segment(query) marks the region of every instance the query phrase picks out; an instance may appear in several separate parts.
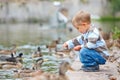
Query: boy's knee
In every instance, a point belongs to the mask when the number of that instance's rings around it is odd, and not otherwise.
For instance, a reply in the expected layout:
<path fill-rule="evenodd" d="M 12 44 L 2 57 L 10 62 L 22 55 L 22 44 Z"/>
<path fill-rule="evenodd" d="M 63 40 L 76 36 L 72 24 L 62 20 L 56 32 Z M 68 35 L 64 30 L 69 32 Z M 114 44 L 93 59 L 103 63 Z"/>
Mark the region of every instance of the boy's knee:
<path fill-rule="evenodd" d="M 81 48 L 80 53 L 87 52 L 90 50 L 87 48 Z"/>

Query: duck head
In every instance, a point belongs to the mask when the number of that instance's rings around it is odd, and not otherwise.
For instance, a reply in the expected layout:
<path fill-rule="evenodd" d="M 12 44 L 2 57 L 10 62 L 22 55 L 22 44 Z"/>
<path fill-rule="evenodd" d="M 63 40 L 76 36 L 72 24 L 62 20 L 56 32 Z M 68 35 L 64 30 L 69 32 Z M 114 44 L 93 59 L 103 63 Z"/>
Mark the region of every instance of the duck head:
<path fill-rule="evenodd" d="M 40 46 L 39 48 L 38 46 L 37 51 L 39 51 L 40 53 L 41 50 Z"/>
<path fill-rule="evenodd" d="M 66 75 L 64 74 L 68 71 L 66 70 L 73 70 L 71 67 L 70 63 L 66 61 L 62 61 L 59 68 L 59 75 Z"/>
<path fill-rule="evenodd" d="M 19 53 L 19 55 L 14 59 L 16 59 L 16 63 L 17 62 L 23 63 L 23 58 L 22 60 L 23 53 Z"/>

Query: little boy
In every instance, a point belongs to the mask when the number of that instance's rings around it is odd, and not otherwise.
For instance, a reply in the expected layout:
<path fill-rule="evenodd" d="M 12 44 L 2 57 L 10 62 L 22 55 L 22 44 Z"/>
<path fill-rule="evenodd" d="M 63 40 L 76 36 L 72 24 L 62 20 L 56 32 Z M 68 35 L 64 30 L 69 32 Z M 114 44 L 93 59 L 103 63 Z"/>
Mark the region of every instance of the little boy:
<path fill-rule="evenodd" d="M 80 11 L 73 17 L 72 22 L 73 26 L 81 33 L 82 33 L 81 35 L 71 40 L 69 40 L 63 44 L 63 47 L 70 49 L 72 48 L 77 51 L 79 51 L 79 55 L 81 63 L 83 64 L 81 68 L 84 71 L 88 72 L 92 72 L 99 71 L 99 65 L 105 64 L 105 63 L 109 56 L 105 42 L 100 34 L 99 30 L 91 25 L 91 19 L 90 14 L 84 11 Z"/>

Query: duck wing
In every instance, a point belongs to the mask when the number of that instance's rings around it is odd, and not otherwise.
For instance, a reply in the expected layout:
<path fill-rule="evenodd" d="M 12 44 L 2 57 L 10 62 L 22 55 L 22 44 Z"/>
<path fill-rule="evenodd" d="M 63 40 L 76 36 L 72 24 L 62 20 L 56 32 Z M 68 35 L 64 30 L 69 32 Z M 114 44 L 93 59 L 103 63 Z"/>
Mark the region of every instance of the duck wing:
<path fill-rule="evenodd" d="M 6 61 L 11 62 L 17 62 L 16 59 L 17 58 L 11 57 L 9 58 L 7 58 Z"/>

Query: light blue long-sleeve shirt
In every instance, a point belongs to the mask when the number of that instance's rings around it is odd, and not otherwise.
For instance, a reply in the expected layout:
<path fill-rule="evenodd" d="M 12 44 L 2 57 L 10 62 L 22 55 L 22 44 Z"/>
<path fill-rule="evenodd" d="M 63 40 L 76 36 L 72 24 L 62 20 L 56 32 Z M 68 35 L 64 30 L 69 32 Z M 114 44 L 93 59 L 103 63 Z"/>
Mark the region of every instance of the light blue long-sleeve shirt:
<path fill-rule="evenodd" d="M 105 41 L 103 39 L 98 29 L 94 27 L 91 26 L 90 28 L 86 33 L 82 34 L 79 36 L 71 40 L 69 40 L 66 42 L 68 45 L 68 47 L 69 49 L 73 48 L 77 45 L 81 45 L 81 47 L 85 47 L 91 49 L 93 49 L 99 52 L 103 57 L 108 56 L 109 56 Z"/>

